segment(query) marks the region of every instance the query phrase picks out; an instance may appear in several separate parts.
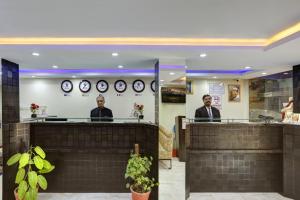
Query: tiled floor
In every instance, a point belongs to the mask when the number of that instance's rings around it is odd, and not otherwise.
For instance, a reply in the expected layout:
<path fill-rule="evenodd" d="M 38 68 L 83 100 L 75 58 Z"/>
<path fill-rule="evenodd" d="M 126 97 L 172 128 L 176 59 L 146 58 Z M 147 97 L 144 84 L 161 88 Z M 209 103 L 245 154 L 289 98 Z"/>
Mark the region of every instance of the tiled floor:
<path fill-rule="evenodd" d="M 173 167 L 170 171 L 168 168 L 168 161 L 160 162 L 160 170 L 159 174 L 160 180 L 159 200 L 185 200 L 185 164 L 180 162 L 176 158 L 173 162 Z M 191 193 L 189 200 L 290 200 L 276 193 Z M 62 194 L 39 194 L 39 200 L 87 200 L 85 199 L 94 200 L 130 200 L 132 196 L 128 193 L 119 194 L 99 193 L 75 194 L 66 193 Z M 0 176 L 0 198 L 2 195 L 2 176 Z"/>
<path fill-rule="evenodd" d="M 190 200 L 291 200 L 276 193 L 192 193 L 189 199 Z"/>

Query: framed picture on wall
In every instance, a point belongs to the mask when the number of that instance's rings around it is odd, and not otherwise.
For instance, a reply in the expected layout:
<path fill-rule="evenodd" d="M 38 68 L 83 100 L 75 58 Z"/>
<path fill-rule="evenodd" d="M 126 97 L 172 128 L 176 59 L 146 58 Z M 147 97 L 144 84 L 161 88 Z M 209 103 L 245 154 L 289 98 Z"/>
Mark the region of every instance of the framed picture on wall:
<path fill-rule="evenodd" d="M 191 82 L 191 80 L 187 80 L 186 83 L 186 94 L 193 94 L 192 80 Z"/>
<path fill-rule="evenodd" d="M 238 84 L 229 84 L 228 87 L 228 94 L 229 102 L 240 102 L 241 100 L 240 93 L 241 95 L 240 85 Z"/>

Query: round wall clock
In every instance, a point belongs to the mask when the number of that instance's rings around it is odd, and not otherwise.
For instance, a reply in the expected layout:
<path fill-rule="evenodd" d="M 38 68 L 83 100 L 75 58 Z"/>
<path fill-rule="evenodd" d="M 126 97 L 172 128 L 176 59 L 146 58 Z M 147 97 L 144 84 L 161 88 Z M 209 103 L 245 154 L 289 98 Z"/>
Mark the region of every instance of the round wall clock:
<path fill-rule="evenodd" d="M 154 79 L 151 83 L 151 89 L 154 93 L 155 91 L 155 81 Z"/>
<path fill-rule="evenodd" d="M 145 83 L 141 80 L 135 80 L 132 85 L 134 91 L 138 93 L 142 92 L 145 88 Z"/>
<path fill-rule="evenodd" d="M 85 93 L 89 92 L 91 88 L 91 84 L 90 81 L 86 80 L 82 80 L 79 84 L 79 88 L 81 92 Z"/>
<path fill-rule="evenodd" d="M 72 91 L 73 89 L 73 85 L 71 81 L 69 80 L 64 80 L 63 82 L 62 80 L 61 86 L 61 90 L 62 88 L 63 92 L 68 93 Z"/>
<path fill-rule="evenodd" d="M 127 85 L 125 81 L 123 80 L 117 80 L 114 85 L 115 90 L 120 93 L 122 93 L 126 91 L 127 87 Z"/>
<path fill-rule="evenodd" d="M 99 80 L 96 85 L 97 90 L 101 93 L 104 93 L 109 89 L 109 85 L 107 81 L 103 80 Z"/>

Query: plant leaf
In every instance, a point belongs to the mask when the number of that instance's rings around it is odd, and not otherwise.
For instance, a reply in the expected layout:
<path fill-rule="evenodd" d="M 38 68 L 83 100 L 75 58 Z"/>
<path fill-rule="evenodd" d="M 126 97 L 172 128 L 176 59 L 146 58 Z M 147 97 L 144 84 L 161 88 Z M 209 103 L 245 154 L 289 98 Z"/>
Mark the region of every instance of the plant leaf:
<path fill-rule="evenodd" d="M 55 166 L 51 165 L 52 166 L 48 169 L 43 169 L 38 172 L 44 174 L 47 173 L 48 173 L 54 170 L 55 168 Z"/>
<path fill-rule="evenodd" d="M 17 184 L 18 184 L 24 179 L 25 175 L 25 169 L 24 168 L 20 168 L 17 173 L 16 175 L 15 182 Z"/>
<path fill-rule="evenodd" d="M 44 165 L 43 166 L 44 169 L 49 170 L 51 167 L 51 163 L 49 161 L 45 160 L 43 160 Z"/>
<path fill-rule="evenodd" d="M 29 163 L 29 157 L 30 157 L 28 153 L 23 153 L 20 158 L 19 163 L 19 168 L 23 168 L 25 166 Z"/>
<path fill-rule="evenodd" d="M 33 158 L 35 166 L 39 169 L 42 169 L 44 164 L 43 160 L 40 156 L 36 156 Z"/>
<path fill-rule="evenodd" d="M 22 180 L 19 185 L 18 188 L 18 195 L 19 199 L 23 199 L 28 188 L 27 182 L 23 180 Z"/>
<path fill-rule="evenodd" d="M 37 173 L 34 171 L 30 171 L 28 174 L 28 181 L 31 188 L 36 189 L 37 185 L 38 179 Z"/>
<path fill-rule="evenodd" d="M 44 176 L 40 175 L 38 177 L 38 183 L 40 187 L 44 190 L 48 189 L 47 188 L 47 181 Z"/>
<path fill-rule="evenodd" d="M 37 146 L 34 148 L 34 150 L 40 157 L 44 159 L 46 157 L 45 153 L 42 149 L 41 147 Z"/>
<path fill-rule="evenodd" d="M 21 156 L 21 155 L 22 154 L 19 153 L 15 154 L 9 158 L 8 162 L 7 160 L 7 165 L 10 166 L 16 163 L 20 160 Z"/>
<path fill-rule="evenodd" d="M 29 200 L 36 200 L 37 198 L 37 188 L 33 189 L 34 188 L 30 188 L 29 191 L 31 199 Z"/>

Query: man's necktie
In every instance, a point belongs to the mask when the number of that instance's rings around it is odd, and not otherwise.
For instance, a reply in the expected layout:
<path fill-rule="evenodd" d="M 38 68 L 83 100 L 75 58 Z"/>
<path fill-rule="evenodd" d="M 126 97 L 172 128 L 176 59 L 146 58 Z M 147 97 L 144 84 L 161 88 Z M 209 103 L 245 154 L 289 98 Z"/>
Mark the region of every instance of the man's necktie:
<path fill-rule="evenodd" d="M 208 108 L 209 112 L 208 113 L 210 120 L 211 122 L 213 118 L 213 116 L 211 110 L 211 108 Z"/>

